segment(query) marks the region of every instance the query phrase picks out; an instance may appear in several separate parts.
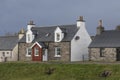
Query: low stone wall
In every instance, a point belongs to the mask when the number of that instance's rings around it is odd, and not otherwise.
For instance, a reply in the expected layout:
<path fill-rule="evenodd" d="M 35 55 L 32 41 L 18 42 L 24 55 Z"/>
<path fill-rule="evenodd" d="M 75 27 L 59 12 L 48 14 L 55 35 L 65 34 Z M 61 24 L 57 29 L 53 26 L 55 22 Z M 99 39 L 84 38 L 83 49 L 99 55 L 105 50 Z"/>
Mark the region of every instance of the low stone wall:
<path fill-rule="evenodd" d="M 89 50 L 90 60 L 93 61 L 101 61 L 112 62 L 116 61 L 116 48 L 104 48 L 103 53 L 104 51 L 103 57 L 100 57 L 100 48 L 90 48 Z"/>

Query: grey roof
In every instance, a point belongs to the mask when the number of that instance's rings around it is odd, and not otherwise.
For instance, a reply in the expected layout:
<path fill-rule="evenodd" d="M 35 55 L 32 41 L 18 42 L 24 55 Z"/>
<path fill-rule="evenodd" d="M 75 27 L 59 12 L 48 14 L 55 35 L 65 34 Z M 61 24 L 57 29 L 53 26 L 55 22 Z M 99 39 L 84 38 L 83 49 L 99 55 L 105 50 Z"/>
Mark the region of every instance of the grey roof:
<path fill-rule="evenodd" d="M 38 42 L 39 44 L 40 45 L 44 48 L 48 47 L 42 42 Z"/>
<path fill-rule="evenodd" d="M 89 46 L 89 48 L 93 48 L 94 46 L 94 48 L 101 47 L 109 47 L 107 48 L 114 47 L 120 47 L 120 31 L 118 30 L 110 30 L 102 32 L 102 34 L 100 35 L 96 35 L 95 37 Z"/>
<path fill-rule="evenodd" d="M 34 27 L 33 26 L 32 31 L 35 36 L 35 40 L 34 41 L 48 42 L 53 42 L 54 40 L 54 32 L 57 27 L 59 27 L 62 31 L 63 32 L 65 33 L 64 37 L 62 41 L 71 41 L 73 38 L 75 34 L 78 30 L 77 26 L 75 25 L 59 25 L 57 26 L 43 27 Z M 21 42 L 25 42 L 26 36 L 25 36 L 19 41 Z"/>
<path fill-rule="evenodd" d="M 13 50 L 13 49 L 16 45 L 18 42 L 18 36 L 1 36 L 0 39 L 0 50 Z"/>

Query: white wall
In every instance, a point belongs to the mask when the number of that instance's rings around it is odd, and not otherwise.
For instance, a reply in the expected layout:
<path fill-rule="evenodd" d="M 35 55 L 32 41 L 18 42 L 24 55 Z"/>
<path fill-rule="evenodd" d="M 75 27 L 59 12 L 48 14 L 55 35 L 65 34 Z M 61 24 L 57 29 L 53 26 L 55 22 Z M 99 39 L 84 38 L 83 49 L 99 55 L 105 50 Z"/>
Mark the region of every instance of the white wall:
<path fill-rule="evenodd" d="M 11 52 L 10 50 L 6 51 L 4 50 L 0 51 L 0 62 L 4 62 L 5 60 L 5 56 L 7 58 L 7 61 L 17 61 L 18 59 L 18 43 Z M 5 54 L 5 55 L 4 57 L 3 55 L 3 51 Z"/>
<path fill-rule="evenodd" d="M 87 60 L 88 60 L 88 47 L 91 41 L 91 39 L 85 27 L 85 22 L 81 22 L 81 24 L 77 24 L 79 28 L 78 32 L 76 34 L 72 40 L 71 43 L 71 61 L 83 61 L 83 57 L 84 55 L 84 59 Z M 75 40 L 76 35 L 77 36 L 79 36 L 79 40 Z"/>

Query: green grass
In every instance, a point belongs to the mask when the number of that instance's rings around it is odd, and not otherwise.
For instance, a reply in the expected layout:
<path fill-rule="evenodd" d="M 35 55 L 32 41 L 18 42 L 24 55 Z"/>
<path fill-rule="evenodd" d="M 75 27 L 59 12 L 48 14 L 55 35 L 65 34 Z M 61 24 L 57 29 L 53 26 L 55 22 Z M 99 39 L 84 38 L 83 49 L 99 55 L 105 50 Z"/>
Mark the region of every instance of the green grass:
<path fill-rule="evenodd" d="M 61 64 L 63 63 L 59 64 L 39 63 L 26 63 L 22 62 L 18 63 L 19 62 L 15 63 L 0 63 L 0 80 L 120 80 L 120 64 Z M 104 70 L 108 70 L 112 72 L 111 76 L 110 76 L 106 78 L 98 76 L 104 71 Z M 48 68 L 55 68 L 54 72 L 50 75 L 46 74 L 45 72 L 46 72 Z"/>

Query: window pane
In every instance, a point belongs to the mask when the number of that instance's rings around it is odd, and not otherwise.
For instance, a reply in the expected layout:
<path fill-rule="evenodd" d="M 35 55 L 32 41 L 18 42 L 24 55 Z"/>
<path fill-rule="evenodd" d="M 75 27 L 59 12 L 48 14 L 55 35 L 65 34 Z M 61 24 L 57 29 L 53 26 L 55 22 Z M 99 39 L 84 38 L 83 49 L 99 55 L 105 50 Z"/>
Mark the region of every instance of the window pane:
<path fill-rule="evenodd" d="M 60 39 L 60 34 L 59 33 L 55 34 L 57 35 L 56 38 L 57 36 L 57 41 L 61 40 Z"/>
<path fill-rule="evenodd" d="M 35 56 L 38 56 L 39 54 L 39 48 L 35 48 Z"/>
<path fill-rule="evenodd" d="M 28 55 L 31 55 L 31 49 L 29 47 L 28 51 Z"/>
<path fill-rule="evenodd" d="M 55 47 L 55 55 L 56 57 L 60 57 L 61 53 L 61 51 L 60 47 Z"/>
<path fill-rule="evenodd" d="M 30 34 L 28 34 L 28 41 L 30 41 Z"/>
<path fill-rule="evenodd" d="M 26 56 L 29 56 L 27 57 L 31 56 L 32 52 L 31 48 L 27 48 Z"/>

